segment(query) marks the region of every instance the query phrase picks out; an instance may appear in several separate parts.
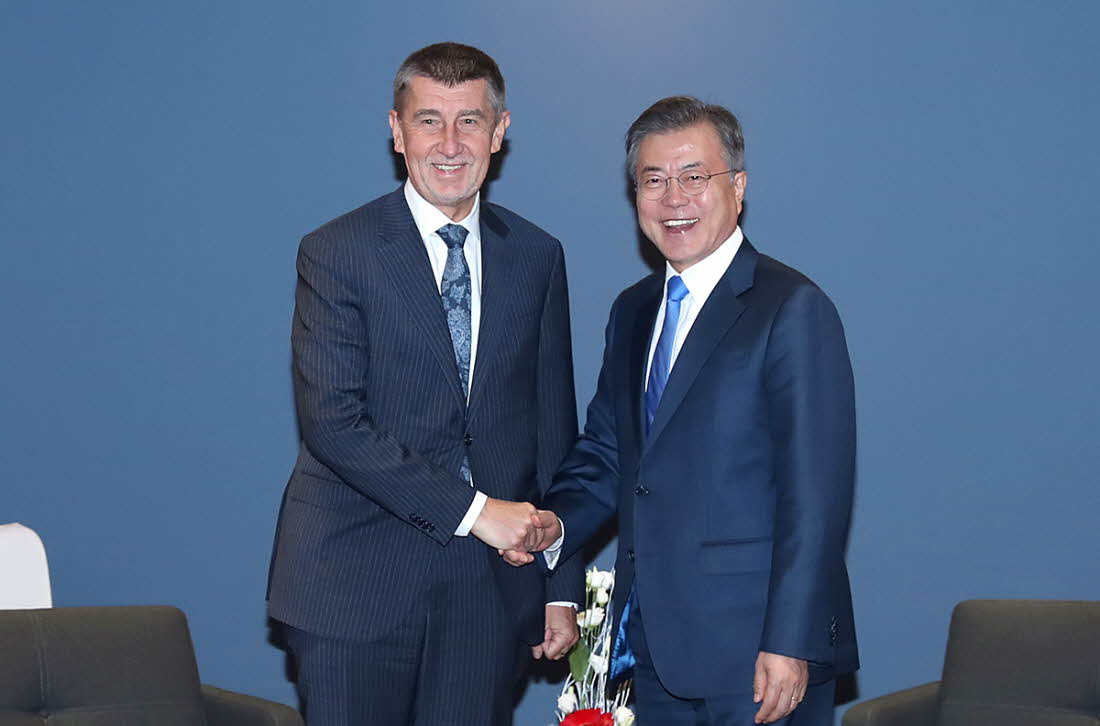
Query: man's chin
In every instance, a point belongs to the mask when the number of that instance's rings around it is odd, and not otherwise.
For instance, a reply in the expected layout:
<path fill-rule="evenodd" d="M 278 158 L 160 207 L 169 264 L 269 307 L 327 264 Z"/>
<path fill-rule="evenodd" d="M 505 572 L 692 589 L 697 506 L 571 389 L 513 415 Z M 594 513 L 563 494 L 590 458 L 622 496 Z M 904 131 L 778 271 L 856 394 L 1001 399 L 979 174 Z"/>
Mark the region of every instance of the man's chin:
<path fill-rule="evenodd" d="M 473 203 L 472 200 L 478 191 L 476 187 L 471 190 L 465 189 L 459 192 L 444 194 L 438 193 L 435 189 L 431 195 L 425 195 L 425 198 L 434 206 L 441 208 L 460 208 Z"/>

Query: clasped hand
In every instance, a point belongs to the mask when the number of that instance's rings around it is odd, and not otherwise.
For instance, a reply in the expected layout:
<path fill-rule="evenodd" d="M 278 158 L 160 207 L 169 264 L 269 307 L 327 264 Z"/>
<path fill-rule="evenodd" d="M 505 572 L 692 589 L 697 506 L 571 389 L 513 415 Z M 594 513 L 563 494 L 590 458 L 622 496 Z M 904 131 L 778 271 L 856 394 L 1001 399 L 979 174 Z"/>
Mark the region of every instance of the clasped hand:
<path fill-rule="evenodd" d="M 555 542 L 561 535 L 560 521 L 553 512 L 536 509 L 532 504 L 489 498 L 471 529 L 471 533 L 490 546 L 495 548 L 511 564 L 518 566 L 532 562 L 534 557 L 530 553 L 544 550 Z"/>

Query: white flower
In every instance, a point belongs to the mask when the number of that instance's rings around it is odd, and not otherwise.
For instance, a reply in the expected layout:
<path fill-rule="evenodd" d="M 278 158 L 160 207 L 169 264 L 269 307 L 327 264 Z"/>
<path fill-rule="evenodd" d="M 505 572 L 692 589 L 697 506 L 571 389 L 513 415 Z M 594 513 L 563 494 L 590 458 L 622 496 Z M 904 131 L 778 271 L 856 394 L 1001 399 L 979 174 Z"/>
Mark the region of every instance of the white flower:
<path fill-rule="evenodd" d="M 593 591 L 600 589 L 611 589 L 614 583 L 614 574 L 610 571 L 604 571 L 593 569 L 586 572 L 586 590 Z"/>
<path fill-rule="evenodd" d="M 564 714 L 572 713 L 577 708 L 577 701 L 572 689 L 572 687 L 558 698 L 557 703 L 558 709 Z"/>
<path fill-rule="evenodd" d="M 607 657 L 594 654 L 590 656 L 589 665 L 596 675 L 602 675 L 606 673 L 608 669 L 608 661 Z"/>
<path fill-rule="evenodd" d="M 579 627 L 590 628 L 599 626 L 603 621 L 605 617 L 605 609 L 597 606 L 590 609 L 591 610 L 584 611 L 583 616 L 578 619 Z"/>
<path fill-rule="evenodd" d="M 614 710 L 614 714 L 615 726 L 632 726 L 635 721 L 635 716 L 631 710 L 625 706 L 621 706 Z"/>
<path fill-rule="evenodd" d="M 600 605 L 606 605 L 609 600 L 609 595 L 608 590 L 604 588 L 599 588 L 596 593 L 595 598 L 596 603 Z"/>
<path fill-rule="evenodd" d="M 601 571 L 597 570 L 593 572 L 592 587 L 595 588 L 610 589 L 614 583 L 614 574 L 609 571 Z"/>

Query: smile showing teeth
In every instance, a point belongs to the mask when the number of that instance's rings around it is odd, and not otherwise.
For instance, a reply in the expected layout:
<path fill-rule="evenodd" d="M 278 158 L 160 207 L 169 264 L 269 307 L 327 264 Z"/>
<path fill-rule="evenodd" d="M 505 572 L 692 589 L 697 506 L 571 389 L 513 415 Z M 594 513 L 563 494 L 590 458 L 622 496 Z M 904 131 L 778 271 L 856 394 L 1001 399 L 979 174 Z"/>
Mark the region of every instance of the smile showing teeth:
<path fill-rule="evenodd" d="M 663 222 L 664 226 L 672 228 L 680 227 L 697 223 L 699 220 L 697 217 L 692 219 L 685 219 L 667 220 Z"/>
<path fill-rule="evenodd" d="M 446 172 L 454 171 L 460 168 L 462 166 L 459 164 L 452 165 L 444 164 L 433 164 L 439 169 Z"/>

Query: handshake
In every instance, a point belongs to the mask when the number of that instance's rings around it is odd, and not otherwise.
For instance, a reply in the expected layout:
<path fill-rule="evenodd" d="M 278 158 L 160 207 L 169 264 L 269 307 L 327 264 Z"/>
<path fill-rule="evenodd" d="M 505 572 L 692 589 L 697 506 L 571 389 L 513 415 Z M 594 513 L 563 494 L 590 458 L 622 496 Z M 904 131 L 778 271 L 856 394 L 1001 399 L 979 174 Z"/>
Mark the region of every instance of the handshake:
<path fill-rule="evenodd" d="M 517 567 L 534 562 L 533 552 L 541 552 L 555 543 L 562 536 L 562 529 L 558 517 L 551 511 L 537 509 L 530 503 L 489 498 L 469 532 L 488 545 L 497 549 L 499 554 L 510 564 Z"/>

